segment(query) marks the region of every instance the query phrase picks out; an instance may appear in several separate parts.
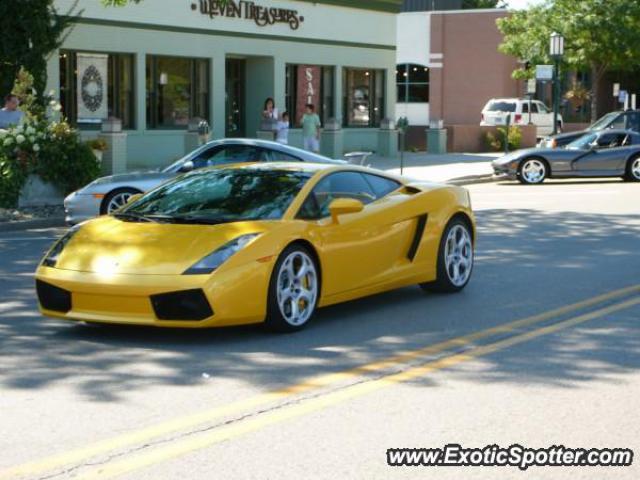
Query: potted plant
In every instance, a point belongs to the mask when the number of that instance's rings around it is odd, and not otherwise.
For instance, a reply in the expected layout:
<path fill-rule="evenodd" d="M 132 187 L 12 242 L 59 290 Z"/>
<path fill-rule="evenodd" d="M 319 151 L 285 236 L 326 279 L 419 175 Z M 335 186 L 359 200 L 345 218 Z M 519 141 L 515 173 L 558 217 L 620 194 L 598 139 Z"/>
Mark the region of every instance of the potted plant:
<path fill-rule="evenodd" d="M 91 149 L 99 164 L 102 162 L 104 152 L 108 149 L 108 145 L 104 140 L 100 139 L 94 139 L 87 142 L 88 145 Z"/>

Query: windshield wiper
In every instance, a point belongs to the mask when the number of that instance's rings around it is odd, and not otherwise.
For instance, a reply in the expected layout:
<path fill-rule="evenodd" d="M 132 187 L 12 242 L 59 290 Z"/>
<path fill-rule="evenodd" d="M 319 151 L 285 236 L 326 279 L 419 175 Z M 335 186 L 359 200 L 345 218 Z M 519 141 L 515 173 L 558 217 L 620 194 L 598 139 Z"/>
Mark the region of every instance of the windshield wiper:
<path fill-rule="evenodd" d="M 114 217 L 122 220 L 136 222 L 143 222 L 152 223 L 156 221 L 149 217 L 143 215 L 132 213 L 120 212 L 122 213 L 117 213 L 113 214 Z"/>
<path fill-rule="evenodd" d="M 248 219 L 238 218 L 228 219 L 222 218 L 195 216 L 197 215 L 150 215 L 145 218 L 152 220 L 169 223 L 182 224 L 214 225 L 224 224 L 247 221 L 255 221 L 260 219 L 254 218 Z"/>

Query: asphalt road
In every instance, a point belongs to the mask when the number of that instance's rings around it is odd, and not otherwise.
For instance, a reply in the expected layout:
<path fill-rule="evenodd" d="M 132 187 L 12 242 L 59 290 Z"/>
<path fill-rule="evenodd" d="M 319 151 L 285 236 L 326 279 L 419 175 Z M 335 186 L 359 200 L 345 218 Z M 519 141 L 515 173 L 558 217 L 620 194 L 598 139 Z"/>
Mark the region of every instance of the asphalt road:
<path fill-rule="evenodd" d="M 470 448 L 517 443 L 529 447 L 628 447 L 640 453 L 640 247 L 640 185 L 613 181 L 551 182 L 535 188 L 506 183 L 470 186 L 479 224 L 476 271 L 467 290 L 457 296 L 425 295 L 417 286 L 322 310 L 308 330 L 295 335 L 276 336 L 254 327 L 194 332 L 76 325 L 42 318 L 36 310 L 32 274 L 41 255 L 61 230 L 0 233 L 0 478 L 257 479 L 382 479 L 429 478 L 640 479 L 637 461 L 630 467 L 534 467 L 524 473 L 514 468 L 388 467 L 385 460 L 388 447 L 435 448 L 454 442 Z"/>

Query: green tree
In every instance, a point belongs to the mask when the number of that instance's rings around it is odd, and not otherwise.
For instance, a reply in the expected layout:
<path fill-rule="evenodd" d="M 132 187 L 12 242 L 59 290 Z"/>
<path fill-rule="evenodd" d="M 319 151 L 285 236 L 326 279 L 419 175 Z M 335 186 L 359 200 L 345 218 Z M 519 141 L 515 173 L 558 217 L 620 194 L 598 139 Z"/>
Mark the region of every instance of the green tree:
<path fill-rule="evenodd" d="M 506 7 L 504 0 L 463 0 L 462 5 L 462 9 L 481 9 L 502 8 Z"/>
<path fill-rule="evenodd" d="M 23 0 L 16 2 L 2 0 L 0 4 L 0 94 L 5 95 L 11 91 L 19 71 L 22 66 L 34 76 L 34 88 L 41 94 L 46 87 L 47 77 L 47 57 L 60 46 L 65 29 L 72 23 L 73 17 L 69 11 L 66 15 L 60 15 L 53 4 L 54 0 Z"/>
<path fill-rule="evenodd" d="M 636 69 L 640 63 L 640 2 L 636 0 L 548 0 L 543 5 L 524 11 L 515 12 L 509 17 L 498 20 L 498 27 L 504 35 L 504 40 L 500 47 L 500 51 L 528 62 L 532 65 L 549 62 L 548 48 L 550 35 L 554 30 L 565 36 L 565 54 L 563 60 L 564 65 L 572 69 L 591 72 L 591 109 L 592 121 L 598 117 L 598 91 L 604 75 L 609 71 L 626 71 Z M 532 72 L 521 69 L 514 72 L 514 77 L 519 78 L 531 77 Z"/>

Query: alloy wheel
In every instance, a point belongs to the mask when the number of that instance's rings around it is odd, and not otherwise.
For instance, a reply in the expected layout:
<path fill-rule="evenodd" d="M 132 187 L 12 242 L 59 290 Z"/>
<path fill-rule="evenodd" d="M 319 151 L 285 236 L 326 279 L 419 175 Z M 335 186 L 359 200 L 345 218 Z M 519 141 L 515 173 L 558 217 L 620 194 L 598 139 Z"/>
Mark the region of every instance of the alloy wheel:
<path fill-rule="evenodd" d="M 461 287 L 465 285 L 471 274 L 474 259 L 472 242 L 470 232 L 462 225 L 456 224 L 449 231 L 445 245 L 445 261 L 446 271 L 450 281 L 457 287 Z"/>
<path fill-rule="evenodd" d="M 128 202 L 133 193 L 129 192 L 121 192 L 113 196 L 109 201 L 107 205 L 107 213 L 110 214 L 123 206 Z"/>
<path fill-rule="evenodd" d="M 630 170 L 631 174 L 635 179 L 640 181 L 640 157 L 638 157 L 632 162 Z"/>
<path fill-rule="evenodd" d="M 305 252 L 295 251 L 286 257 L 280 268 L 277 278 L 277 302 L 281 315 L 290 326 L 298 327 L 306 323 L 311 317 L 314 311 L 318 294 L 318 277 L 314 261 Z"/>
<path fill-rule="evenodd" d="M 546 168 L 545 164 L 541 161 L 536 159 L 530 159 L 525 162 L 522 167 L 520 175 L 524 179 L 526 183 L 533 184 L 541 183 L 545 179 L 546 175 Z"/>

